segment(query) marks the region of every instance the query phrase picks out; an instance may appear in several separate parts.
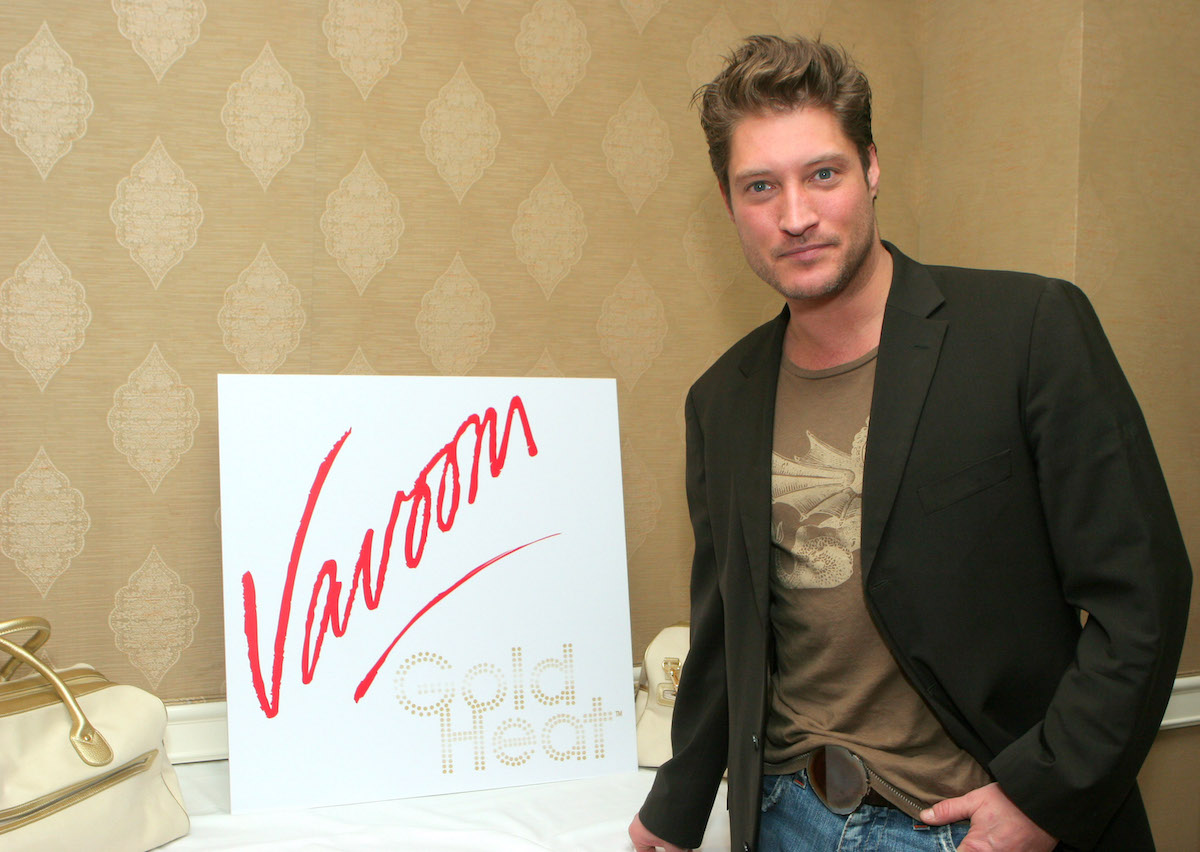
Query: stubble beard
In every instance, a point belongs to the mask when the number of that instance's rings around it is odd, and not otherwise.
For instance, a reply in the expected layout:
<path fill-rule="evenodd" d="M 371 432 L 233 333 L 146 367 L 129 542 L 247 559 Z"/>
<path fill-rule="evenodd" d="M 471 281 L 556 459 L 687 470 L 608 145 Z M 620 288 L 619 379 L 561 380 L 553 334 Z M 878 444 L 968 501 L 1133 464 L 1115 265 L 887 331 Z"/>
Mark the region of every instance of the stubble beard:
<path fill-rule="evenodd" d="M 799 301 L 813 301 L 827 299 L 844 292 L 860 273 L 871 251 L 875 230 L 872 222 L 860 232 L 852 235 L 849 243 L 839 242 L 832 244 L 835 249 L 844 245 L 848 248 L 848 252 L 836 269 L 832 277 L 814 286 L 786 286 L 769 262 L 757 253 L 744 252 L 753 271 L 766 283 L 786 298 Z"/>

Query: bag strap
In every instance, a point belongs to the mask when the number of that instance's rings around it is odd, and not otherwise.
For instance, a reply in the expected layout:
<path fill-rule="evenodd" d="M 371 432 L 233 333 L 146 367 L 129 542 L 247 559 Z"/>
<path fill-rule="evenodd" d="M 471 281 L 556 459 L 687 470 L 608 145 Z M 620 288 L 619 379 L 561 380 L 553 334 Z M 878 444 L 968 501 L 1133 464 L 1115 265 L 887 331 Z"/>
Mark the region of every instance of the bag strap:
<path fill-rule="evenodd" d="M 75 751 L 84 762 L 92 766 L 102 766 L 111 762 L 114 756 L 111 748 L 102 735 L 89 722 L 78 702 L 57 673 L 31 652 L 41 646 L 49 636 L 49 624 L 43 619 L 30 617 L 0 622 L 0 651 L 8 653 L 13 658 L 2 668 L 0 674 L 12 674 L 22 663 L 29 666 L 44 677 L 57 693 L 71 717 L 72 723 L 69 740 Z M 23 646 L 9 640 L 3 636 L 29 629 L 37 631 Z"/>
<path fill-rule="evenodd" d="M 49 622 L 39 617 L 24 617 L 0 622 L 0 636 L 30 630 L 34 631 L 33 635 L 26 641 L 22 643 L 24 648 L 31 653 L 35 653 L 49 639 L 51 630 Z M 0 668 L 0 682 L 10 680 L 23 662 L 21 658 L 14 656 Z"/>

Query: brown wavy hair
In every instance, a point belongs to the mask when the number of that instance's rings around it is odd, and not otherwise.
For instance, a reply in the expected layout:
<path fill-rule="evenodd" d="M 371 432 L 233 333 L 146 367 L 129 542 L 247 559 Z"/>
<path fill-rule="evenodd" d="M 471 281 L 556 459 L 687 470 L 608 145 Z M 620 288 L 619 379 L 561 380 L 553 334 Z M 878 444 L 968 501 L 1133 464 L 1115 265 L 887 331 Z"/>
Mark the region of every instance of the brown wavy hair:
<path fill-rule="evenodd" d="M 733 131 L 743 117 L 772 111 L 785 112 L 802 107 L 826 108 L 835 115 L 843 131 L 857 148 L 865 172 L 869 165 L 869 150 L 874 144 L 871 123 L 871 90 L 867 78 L 843 49 L 799 36 L 789 40 L 774 35 L 755 35 L 749 37 L 727 57 L 725 67 L 712 81 L 700 87 L 693 95 L 692 102 L 700 104 L 700 120 L 707 140 L 711 165 L 723 189 L 728 192 L 728 164 Z"/>

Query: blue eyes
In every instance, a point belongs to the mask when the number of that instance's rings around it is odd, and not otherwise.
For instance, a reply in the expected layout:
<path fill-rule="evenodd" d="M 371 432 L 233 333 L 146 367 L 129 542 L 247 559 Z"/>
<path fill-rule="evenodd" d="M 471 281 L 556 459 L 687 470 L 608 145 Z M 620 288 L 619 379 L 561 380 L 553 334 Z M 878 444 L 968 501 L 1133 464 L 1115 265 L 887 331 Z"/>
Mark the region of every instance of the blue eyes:
<path fill-rule="evenodd" d="M 812 173 L 811 180 L 817 183 L 835 183 L 838 177 L 838 171 L 832 167 L 825 167 L 819 169 Z M 769 180 L 764 179 L 753 181 L 747 185 L 746 192 L 753 194 L 759 194 L 767 192 L 774 188 L 774 184 Z"/>

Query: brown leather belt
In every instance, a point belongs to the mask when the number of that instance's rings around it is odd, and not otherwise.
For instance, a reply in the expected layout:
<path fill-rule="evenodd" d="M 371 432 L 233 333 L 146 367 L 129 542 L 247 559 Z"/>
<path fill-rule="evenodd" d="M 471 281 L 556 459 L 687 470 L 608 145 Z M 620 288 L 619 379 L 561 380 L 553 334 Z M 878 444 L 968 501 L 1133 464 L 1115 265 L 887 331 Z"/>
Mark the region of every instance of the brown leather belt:
<path fill-rule="evenodd" d="M 897 810 L 902 810 L 878 793 L 875 789 L 871 788 L 863 798 L 863 804 L 879 807 L 885 807 Z"/>

